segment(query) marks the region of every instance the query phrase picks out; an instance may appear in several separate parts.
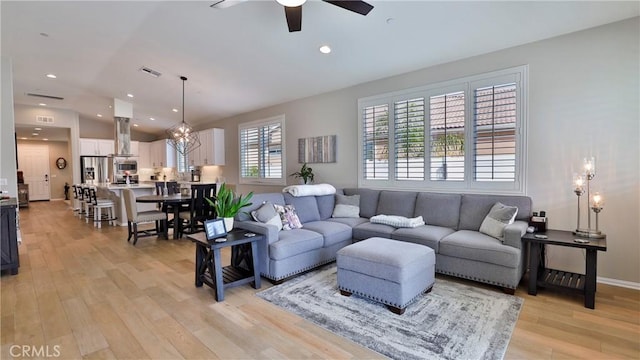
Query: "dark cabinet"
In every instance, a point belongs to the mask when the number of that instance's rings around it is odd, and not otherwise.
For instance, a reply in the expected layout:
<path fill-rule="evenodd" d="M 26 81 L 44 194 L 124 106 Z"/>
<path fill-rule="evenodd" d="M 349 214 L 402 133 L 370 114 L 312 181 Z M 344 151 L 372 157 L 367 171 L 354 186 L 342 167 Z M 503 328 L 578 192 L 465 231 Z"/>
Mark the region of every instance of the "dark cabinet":
<path fill-rule="evenodd" d="M 16 214 L 16 208 L 18 204 L 17 200 L 14 198 L 0 201 L 0 250 L 1 264 L 0 271 L 9 270 L 12 275 L 18 274 L 19 263 L 17 237 Z"/>

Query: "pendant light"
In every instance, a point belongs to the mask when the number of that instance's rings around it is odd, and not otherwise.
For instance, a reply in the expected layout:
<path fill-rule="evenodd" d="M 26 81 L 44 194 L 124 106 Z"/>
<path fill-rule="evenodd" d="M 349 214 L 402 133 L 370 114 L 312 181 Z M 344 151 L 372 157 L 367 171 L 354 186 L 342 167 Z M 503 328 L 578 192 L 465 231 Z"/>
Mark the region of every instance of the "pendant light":
<path fill-rule="evenodd" d="M 185 82 L 187 78 L 183 76 L 179 76 L 182 81 L 182 121 L 174 126 L 166 130 L 167 138 L 170 145 L 176 149 L 176 151 L 186 157 L 188 153 L 198 148 L 201 144 L 197 132 L 194 131 L 192 127 L 185 122 L 184 112 L 185 104 L 184 100 L 185 88 Z"/>

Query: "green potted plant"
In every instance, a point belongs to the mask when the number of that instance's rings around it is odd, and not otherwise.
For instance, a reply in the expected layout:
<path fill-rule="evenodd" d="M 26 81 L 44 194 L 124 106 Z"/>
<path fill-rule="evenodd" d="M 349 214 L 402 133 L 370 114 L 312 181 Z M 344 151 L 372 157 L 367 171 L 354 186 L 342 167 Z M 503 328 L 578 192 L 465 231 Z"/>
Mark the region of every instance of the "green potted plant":
<path fill-rule="evenodd" d="M 206 201 L 215 209 L 217 218 L 223 218 L 225 222 L 225 226 L 228 232 L 233 228 L 233 220 L 236 214 L 243 208 L 253 204 L 248 201 L 253 197 L 253 192 L 248 193 L 246 196 L 237 196 L 234 191 L 223 183 L 220 188 L 214 200 L 206 197 Z"/>
<path fill-rule="evenodd" d="M 304 163 L 301 168 L 300 171 L 292 173 L 290 176 L 301 179 L 304 185 L 305 184 L 310 184 L 313 182 L 314 178 L 313 170 L 312 168 L 307 166 L 307 163 Z"/>

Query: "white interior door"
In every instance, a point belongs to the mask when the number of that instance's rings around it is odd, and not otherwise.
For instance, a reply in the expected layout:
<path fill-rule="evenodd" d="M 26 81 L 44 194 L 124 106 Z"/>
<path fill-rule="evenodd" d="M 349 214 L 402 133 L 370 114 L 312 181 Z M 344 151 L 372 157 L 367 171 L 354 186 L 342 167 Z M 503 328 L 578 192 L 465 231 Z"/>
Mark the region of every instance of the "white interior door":
<path fill-rule="evenodd" d="M 23 173 L 25 183 L 29 185 L 29 200 L 50 200 L 50 178 L 49 155 L 49 149 L 47 145 L 25 144 L 21 144 L 18 148 L 18 154 L 19 168 Z"/>

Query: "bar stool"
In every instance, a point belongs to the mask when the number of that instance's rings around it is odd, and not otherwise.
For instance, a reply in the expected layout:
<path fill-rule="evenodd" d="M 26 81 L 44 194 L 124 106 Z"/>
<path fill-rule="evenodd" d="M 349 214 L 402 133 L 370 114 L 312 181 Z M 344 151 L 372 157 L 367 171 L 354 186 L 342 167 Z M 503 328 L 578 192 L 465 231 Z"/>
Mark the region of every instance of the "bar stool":
<path fill-rule="evenodd" d="M 94 227 L 101 228 L 102 221 L 108 221 L 110 225 L 115 226 L 115 204 L 113 200 L 105 198 L 97 198 L 97 192 L 95 188 L 89 188 L 90 198 L 90 205 L 93 210 Z M 102 209 L 108 211 L 102 214 Z"/>
<path fill-rule="evenodd" d="M 78 185 L 73 184 L 72 186 L 73 192 L 72 209 L 74 217 L 78 215 L 81 210 L 81 205 L 82 207 L 81 201 L 78 194 L 79 189 Z"/>

